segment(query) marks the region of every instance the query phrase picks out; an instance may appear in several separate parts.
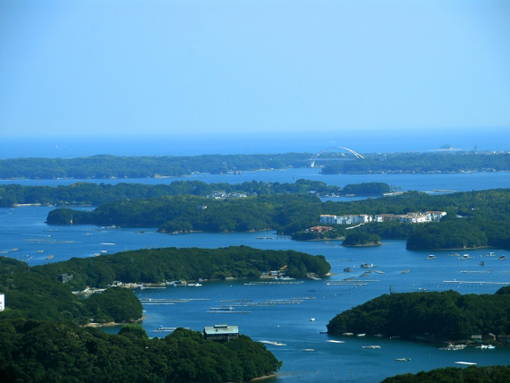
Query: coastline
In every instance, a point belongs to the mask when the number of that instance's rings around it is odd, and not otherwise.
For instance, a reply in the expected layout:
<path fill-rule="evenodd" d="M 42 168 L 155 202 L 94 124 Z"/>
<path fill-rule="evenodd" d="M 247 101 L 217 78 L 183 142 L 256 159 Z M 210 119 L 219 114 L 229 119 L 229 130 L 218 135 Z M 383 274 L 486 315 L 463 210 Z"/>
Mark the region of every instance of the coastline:
<path fill-rule="evenodd" d="M 137 324 L 143 322 L 147 317 L 143 314 L 142 317 L 138 319 L 131 322 L 123 322 L 119 323 L 115 322 L 97 323 L 90 323 L 86 325 L 79 327 L 89 327 L 96 328 L 109 327 L 122 326 L 132 324 Z"/>

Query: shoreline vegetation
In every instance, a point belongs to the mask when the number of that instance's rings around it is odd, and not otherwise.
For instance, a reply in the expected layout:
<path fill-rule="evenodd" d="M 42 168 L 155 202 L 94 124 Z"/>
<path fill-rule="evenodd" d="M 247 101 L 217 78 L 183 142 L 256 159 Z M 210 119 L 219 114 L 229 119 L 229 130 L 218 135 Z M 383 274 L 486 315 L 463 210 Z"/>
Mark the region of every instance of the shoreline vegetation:
<path fill-rule="evenodd" d="M 155 185 L 126 183 L 110 184 L 100 184 L 81 182 L 65 186 L 52 187 L 48 186 L 23 186 L 15 184 L 4 185 L 0 189 L 0 207 L 47 206 L 97 206 L 102 204 L 121 200 L 142 199 L 148 199 L 165 196 L 192 195 L 217 200 L 231 199 L 267 195 L 312 195 L 322 197 L 331 197 L 344 196 L 352 194 L 374 197 L 381 197 L 391 190 L 390 186 L 385 183 L 374 183 L 348 184 L 342 188 L 334 185 L 327 185 L 323 182 L 300 179 L 293 183 L 286 183 L 255 181 L 238 184 L 218 183 L 207 184 L 201 181 L 175 181 L 170 184 L 161 184 Z"/>
<path fill-rule="evenodd" d="M 163 338 L 149 339 L 144 329 L 135 324 L 144 319 L 142 303 L 129 288 L 116 287 L 123 281 L 134 281 L 154 284 L 167 281 L 198 280 L 202 277 L 224 279 L 266 277 L 269 272 L 282 276 L 305 277 L 312 274 L 318 277 L 329 276 L 330 266 L 323 256 L 315 256 L 294 251 L 261 250 L 240 246 L 220 249 L 171 248 L 130 251 L 94 258 L 74 258 L 67 261 L 38 266 L 27 269 L 25 263 L 6 257 L 0 257 L 0 290 L 7 296 L 8 306 L 0 315 L 0 371 L 4 382 L 29 381 L 39 382 L 60 380 L 71 371 L 80 375 L 80 381 L 91 382 L 101 380 L 101 376 L 108 376 L 111 382 L 140 381 L 165 382 L 194 381 L 198 382 L 221 381 L 247 381 L 257 378 L 268 379 L 283 366 L 266 347 L 244 335 L 225 343 L 206 341 L 200 332 L 180 328 Z M 87 285 L 102 288 L 101 293 L 82 298 L 71 291 Z M 117 335 L 103 333 L 94 327 L 117 326 L 125 324 Z M 64 283 L 57 280 L 57 276 L 72 276 Z"/>
<path fill-rule="evenodd" d="M 316 256 L 294 251 L 261 250 L 243 246 L 217 249 L 181 248 L 164 248 L 129 251 L 92 258 L 73 258 L 66 261 L 37 266 L 27 269 L 25 263 L 6 257 L 0 257 L 0 289 L 8 298 L 9 303 L 6 310 L 0 313 L 0 319 L 11 319 L 22 318 L 38 320 L 48 320 L 85 325 L 89 323 L 133 323 L 143 317 L 143 306 L 132 290 L 133 284 L 163 284 L 172 283 L 176 281 L 203 280 L 257 279 L 265 275 L 283 276 L 304 279 L 310 276 L 319 278 L 327 276 L 331 267 L 323 256 Z M 100 294 L 87 294 L 84 300 L 82 294 L 74 293 L 87 288 L 96 289 Z M 57 280 L 58 276 L 66 276 L 66 284 Z M 124 285 L 131 288 L 118 287 Z"/>
<path fill-rule="evenodd" d="M 149 338 L 144 329 L 137 325 L 123 326 L 117 335 L 106 333 L 94 328 L 82 328 L 63 323 L 20 319 L 16 320 L 5 319 L 0 321 L 1 342 L 0 357 L 0 372 L 2 376 L 2 382 L 31 382 L 76 381 L 88 383 L 104 381 L 106 376 L 109 382 L 152 382 L 156 383 L 171 382 L 241 382 L 272 375 L 280 369 L 282 364 L 265 346 L 244 335 L 224 343 L 205 340 L 200 332 L 180 328 L 163 338 Z"/>
<path fill-rule="evenodd" d="M 483 191 L 459 192 L 442 195 L 430 195 L 420 192 L 406 192 L 396 196 L 347 202 L 322 201 L 314 194 L 287 194 L 259 195 L 242 198 L 214 199 L 193 195 L 180 195 L 115 201 L 102 204 L 92 211 L 88 211 L 66 208 L 60 208 L 50 211 L 46 222 L 51 225 L 90 224 L 101 226 L 142 227 L 156 227 L 160 233 L 219 232 L 250 232 L 274 229 L 280 235 L 286 235 L 295 240 L 331 240 L 345 236 L 344 245 L 380 243 L 381 239 L 407 239 L 406 248 L 413 250 L 495 248 L 510 249 L 510 213 L 506 208 L 510 203 L 510 189 L 493 189 Z M 403 214 L 414 211 L 443 211 L 447 213 L 439 222 L 420 223 L 372 222 L 354 227 L 347 225 L 334 225 L 320 232 L 308 230 L 319 224 L 320 214 L 346 215 L 367 214 Z"/>
<path fill-rule="evenodd" d="M 397 336 L 404 339 L 434 342 L 461 342 L 472 341 L 472 336 L 486 336 L 491 333 L 499 336 L 510 333 L 510 325 L 507 320 L 510 315 L 510 286 L 501 287 L 495 294 L 467 294 L 463 295 L 452 290 L 441 292 L 422 292 L 385 294 L 337 315 L 327 325 L 328 333 L 339 335 L 346 333 L 383 334 L 387 336 Z"/>
<path fill-rule="evenodd" d="M 308 167 L 312 164 L 313 153 L 283 153 L 279 154 L 175 156 L 121 156 L 103 155 L 75 158 L 24 158 L 0 159 L 0 179 L 14 179 L 18 178 L 39 179 L 72 178 L 81 179 L 165 178 L 188 175 L 196 173 L 235 174 L 244 171 L 256 171 Z M 441 151 L 420 153 L 416 152 L 404 153 L 372 153 L 364 154 L 364 159 L 353 158 L 343 153 L 335 152 L 323 153 L 319 160 L 314 161 L 316 165 L 321 166 L 323 174 L 349 174 L 386 173 L 390 174 L 411 173 L 445 173 L 510 171 L 510 154 L 506 152 L 497 152 L 453 151 L 443 150 Z"/>

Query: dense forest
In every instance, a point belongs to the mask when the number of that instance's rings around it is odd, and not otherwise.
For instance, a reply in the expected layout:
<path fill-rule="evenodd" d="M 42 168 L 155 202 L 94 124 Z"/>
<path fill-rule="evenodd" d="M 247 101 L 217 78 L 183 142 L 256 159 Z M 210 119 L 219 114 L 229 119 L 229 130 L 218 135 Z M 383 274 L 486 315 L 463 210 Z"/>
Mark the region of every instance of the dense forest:
<path fill-rule="evenodd" d="M 364 232 L 356 233 L 346 235 L 345 239 L 342 245 L 345 246 L 362 246 L 379 245 L 381 241 L 381 237 L 376 234 L 371 234 Z"/>
<path fill-rule="evenodd" d="M 216 173 L 265 169 L 279 169 L 291 167 L 302 167 L 309 166 L 309 158 L 313 155 L 309 153 L 289 153 L 283 154 L 223 155 L 177 156 L 144 156 L 136 157 L 101 155 L 87 157 L 63 159 L 59 158 L 26 158 L 0 159 L 0 179 L 21 178 L 39 179 L 68 178 L 83 179 L 92 178 L 96 179 L 119 178 L 139 178 L 188 175 L 195 172 Z"/>
<path fill-rule="evenodd" d="M 506 171 L 510 170 L 510 153 L 505 153 L 454 151 L 439 151 L 441 152 L 409 153 L 393 153 L 373 154 L 365 155 L 365 159 L 356 159 L 352 161 L 339 161 L 326 163 L 322 171 L 323 174 L 357 173 L 426 173 L 437 172 L 450 173 L 480 171 Z"/>
<path fill-rule="evenodd" d="M 488 366 L 484 367 L 470 366 L 466 368 L 456 368 L 452 367 L 436 369 L 427 372 L 423 371 L 416 374 L 409 373 L 386 378 L 381 383 L 505 383 L 510 382 L 510 366 Z"/>
<path fill-rule="evenodd" d="M 286 251 L 260 250 L 243 246 L 220 249 L 172 248 L 131 251 L 111 255 L 92 258 L 76 258 L 66 261 L 28 268 L 26 264 L 7 257 L 0 257 L 0 291 L 6 295 L 8 303 L 7 309 L 0 313 L 0 318 L 22 318 L 68 322 L 83 324 L 90 322 L 131 322 L 142 317 L 142 304 L 131 290 L 122 288 L 109 288 L 101 294 L 95 294 L 87 299 L 80 299 L 71 291 L 91 287 L 108 287 L 113 281 L 147 283 L 181 280 L 240 278 L 258 277 L 267 271 L 284 269 L 287 275 L 301 278 L 305 278 L 308 272 L 323 276 L 330 271 L 330 266 L 323 256 L 315 256 L 290 250 Z M 56 277 L 63 274 L 73 275 L 73 279 L 65 283 L 59 282 Z"/>
<path fill-rule="evenodd" d="M 164 278 L 181 279 L 202 275 L 206 277 L 247 276 L 259 276 L 263 270 L 284 269 L 289 273 L 304 274 L 312 270 L 322 275 L 330 270 L 324 258 L 291 251 L 265 251 L 241 247 L 211 250 L 197 249 L 159 249 L 135 251 L 88 259 L 72 259 L 66 262 L 32 267 L 11 258 L 0 257 L 0 291 L 6 296 L 6 309 L 0 313 L 0 372 L 3 382 L 90 382 L 104 381 L 113 382 L 179 382 L 188 381 L 205 382 L 244 381 L 270 374 L 278 370 L 282 364 L 264 346 L 243 335 L 238 339 L 222 344 L 204 340 L 201 333 L 180 328 L 163 339 L 150 339 L 142 328 L 135 325 L 124 326 L 118 335 L 110 335 L 94 329 L 76 327 L 93 322 L 134 322 L 142 317 L 142 305 L 132 290 L 124 288 L 109 288 L 88 298 L 80 298 L 71 291 L 86 285 L 105 287 L 113 281 L 161 282 Z M 56 277 L 64 273 L 71 274 L 74 278 L 66 283 L 58 281 Z"/>
<path fill-rule="evenodd" d="M 430 195 L 418 192 L 409 192 L 396 196 L 347 202 L 322 202 L 317 196 L 300 194 L 286 195 L 266 195 L 223 200 L 215 200 L 194 196 L 170 196 L 106 203 L 89 212 L 73 209 L 56 209 L 50 212 L 47 220 L 49 224 L 88 224 L 139 227 L 158 227 L 159 231 L 167 233 L 197 231 L 219 232 L 254 231 L 271 229 L 303 240 L 344 237 L 346 233 L 344 225 L 334 225 L 335 230 L 325 233 L 310 233 L 305 230 L 318 224 L 321 214 L 347 215 L 352 214 L 404 214 L 409 212 L 444 211 L 448 214 L 438 223 L 404 224 L 396 222 L 372 223 L 350 230 L 350 234 L 363 233 L 379 235 L 382 239 L 408 239 L 407 247 L 411 249 L 459 249 L 489 246 L 510 249 L 510 189 L 495 189 L 482 191 L 460 192 L 442 195 Z"/>
<path fill-rule="evenodd" d="M 283 269 L 289 277 L 305 278 L 308 272 L 323 276 L 330 272 L 330 266 L 323 256 L 316 256 L 294 251 L 260 250 L 244 246 L 215 249 L 187 248 L 169 248 L 128 251 L 111 255 L 92 258 L 76 258 L 66 261 L 32 268 L 33 271 L 48 277 L 65 273 L 73 275 L 73 280 L 66 283 L 76 289 L 81 289 L 86 286 L 99 287 L 105 287 L 112 284 L 114 280 L 124 282 L 143 282 L 154 283 L 167 281 L 184 280 L 239 278 L 259 278 L 264 272 Z"/>
<path fill-rule="evenodd" d="M 463 340 L 470 339 L 471 335 L 484 334 L 510 334 L 510 324 L 507 319 L 510 315 L 510 287 L 503 287 L 493 295 L 485 294 L 481 295 L 471 294 L 462 295 L 452 290 L 443 292 L 423 292 L 391 294 L 386 294 L 339 314 L 332 319 L 327 326 L 329 334 L 341 334 L 345 332 L 376 334 L 384 334 L 390 336 L 399 336 L 406 339 L 418 337 L 428 338 L 436 340 Z"/>
<path fill-rule="evenodd" d="M 101 294 L 97 294 L 88 299 L 81 299 L 72 293 L 71 286 L 58 281 L 57 274 L 43 270 L 46 266 L 28 268 L 26 264 L 7 257 L 0 257 L 0 290 L 6 297 L 7 308 L 0 313 L 0 319 L 6 319 L 21 318 L 83 324 L 89 323 L 90 321 L 102 323 L 107 322 L 130 322 L 141 318 L 143 308 L 139 300 L 131 290 L 118 288 L 108 289 Z"/>
<path fill-rule="evenodd" d="M 46 186 L 23 186 L 15 184 L 0 186 L 0 207 L 10 207 L 20 204 L 66 205 L 92 205 L 96 206 L 109 202 L 133 199 L 147 199 L 156 197 L 180 195 L 212 196 L 216 193 L 243 193 L 247 195 L 303 194 L 312 194 L 321 196 L 353 194 L 360 195 L 380 196 L 390 191 L 390 186 L 384 183 L 369 183 L 346 185 L 343 189 L 336 186 L 329 186 L 322 182 L 299 179 L 295 183 L 261 182 L 253 181 L 240 184 L 216 183 L 209 184 L 199 181 L 175 181 L 170 184 L 160 184 L 156 185 L 119 183 L 114 185 L 110 184 L 100 184 L 80 182 L 67 186 L 50 187 Z"/>
<path fill-rule="evenodd" d="M 201 333 L 180 328 L 163 339 L 155 338 L 149 340 L 143 328 L 136 331 L 120 331 L 119 335 L 110 335 L 95 329 L 78 327 L 57 323 L 22 319 L 12 320 L 1 319 L 0 324 L 0 374 L 2 382 L 31 382 L 35 383 L 58 382 L 119 382 L 152 382 L 223 382 L 246 381 L 273 373 L 281 367 L 281 363 L 262 344 L 254 342 L 248 337 L 241 335 L 239 338 L 226 343 L 221 343 L 204 340 Z"/>
<path fill-rule="evenodd" d="M 26 158 L 0 159 L 0 179 L 28 178 L 35 179 L 73 178 L 77 179 L 138 178 L 187 175 L 195 172 L 222 173 L 263 169 L 277 169 L 310 166 L 311 153 L 288 153 L 284 154 L 173 156 L 156 156 L 134 157 L 102 155 L 87 157 L 63 159 L 59 158 Z M 344 153 L 331 152 L 322 154 L 316 165 L 323 166 L 322 174 L 355 173 L 394 173 L 411 172 L 418 173 L 441 172 L 482 171 L 510 171 L 510 154 L 504 153 L 458 151 L 440 151 L 423 153 L 381 153 L 365 154 L 363 159 L 352 159 Z"/>

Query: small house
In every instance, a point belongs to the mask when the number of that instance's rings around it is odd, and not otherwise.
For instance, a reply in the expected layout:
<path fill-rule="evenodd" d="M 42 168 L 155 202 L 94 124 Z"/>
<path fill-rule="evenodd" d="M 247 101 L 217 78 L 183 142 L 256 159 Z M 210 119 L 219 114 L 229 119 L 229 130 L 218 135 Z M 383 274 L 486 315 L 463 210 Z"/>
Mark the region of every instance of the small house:
<path fill-rule="evenodd" d="M 486 341 L 495 341 L 496 339 L 496 335 L 495 335 L 491 333 L 488 334 L 483 336 L 483 340 Z"/>
<path fill-rule="evenodd" d="M 207 340 L 222 342 L 227 342 L 231 340 L 239 337 L 239 333 L 238 326 L 230 326 L 226 324 L 218 324 L 220 325 L 208 326 L 204 327 L 204 338 Z"/>

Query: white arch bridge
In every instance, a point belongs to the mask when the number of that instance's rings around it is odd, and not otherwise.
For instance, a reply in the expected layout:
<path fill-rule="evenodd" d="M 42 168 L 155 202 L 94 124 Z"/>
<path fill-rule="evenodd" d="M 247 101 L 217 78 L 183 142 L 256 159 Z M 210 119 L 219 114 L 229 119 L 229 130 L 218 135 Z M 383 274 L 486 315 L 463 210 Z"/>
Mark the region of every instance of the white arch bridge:
<path fill-rule="evenodd" d="M 340 149 L 348 152 L 352 154 L 357 158 L 360 159 L 364 159 L 364 156 L 363 156 L 359 153 L 351 149 L 344 147 L 330 147 L 332 148 L 327 148 L 318 153 L 311 157 L 308 161 L 310 161 L 311 165 L 311 167 L 314 167 L 315 163 L 322 154 L 328 151 Z"/>

